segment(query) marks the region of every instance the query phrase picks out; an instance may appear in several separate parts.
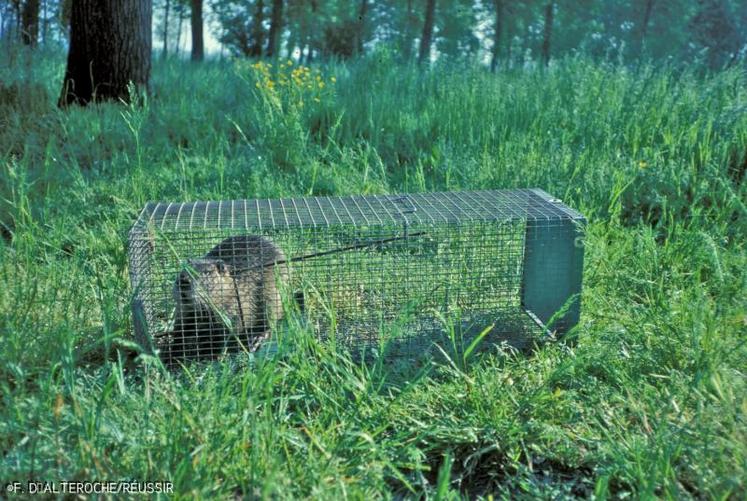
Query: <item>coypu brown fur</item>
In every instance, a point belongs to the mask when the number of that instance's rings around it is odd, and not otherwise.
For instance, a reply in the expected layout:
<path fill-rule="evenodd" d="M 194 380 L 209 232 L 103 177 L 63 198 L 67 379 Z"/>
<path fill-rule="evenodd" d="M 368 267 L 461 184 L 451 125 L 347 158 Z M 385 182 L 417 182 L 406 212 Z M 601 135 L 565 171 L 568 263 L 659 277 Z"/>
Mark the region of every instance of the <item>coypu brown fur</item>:
<path fill-rule="evenodd" d="M 171 355 L 202 358 L 219 355 L 225 351 L 235 351 L 243 347 L 253 352 L 268 338 L 271 325 L 282 318 L 283 313 L 279 288 L 288 283 L 290 272 L 284 252 L 268 238 L 255 235 L 245 235 L 226 238 L 201 258 L 188 261 L 187 266 L 178 275 L 173 292 L 176 307 L 173 344 L 170 348 Z"/>

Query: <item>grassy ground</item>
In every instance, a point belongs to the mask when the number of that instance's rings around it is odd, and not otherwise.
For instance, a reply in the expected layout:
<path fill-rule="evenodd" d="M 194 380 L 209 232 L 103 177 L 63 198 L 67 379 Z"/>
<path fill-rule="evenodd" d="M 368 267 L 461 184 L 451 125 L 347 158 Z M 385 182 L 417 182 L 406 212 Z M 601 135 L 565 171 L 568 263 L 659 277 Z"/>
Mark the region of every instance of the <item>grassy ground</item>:
<path fill-rule="evenodd" d="M 54 106 L 65 58 L 60 54 L 35 55 L 33 64 L 21 53 L 0 67 L 0 213 L 3 237 L 0 244 L 0 480 L 170 480 L 182 496 L 385 497 L 392 495 L 600 496 L 741 498 L 747 491 L 747 271 L 746 236 L 747 76 L 737 70 L 710 75 L 646 67 L 634 70 L 579 61 L 559 62 L 547 72 L 530 71 L 493 75 L 467 67 L 436 67 L 426 72 L 397 65 L 383 53 L 350 65 L 331 65 L 301 73 L 240 63 L 157 63 L 149 97 L 136 106 L 106 105 L 60 112 Z M 118 359 L 116 348 L 132 339 L 125 241 L 127 229 L 146 200 L 188 200 L 537 186 L 561 198 L 589 217 L 582 321 L 570 343 L 547 344 L 528 355 L 504 351 L 418 366 L 356 363 L 298 328 L 288 334 L 276 357 L 195 367 L 179 375 L 162 372 L 151 358 L 141 357 L 134 369 Z"/>

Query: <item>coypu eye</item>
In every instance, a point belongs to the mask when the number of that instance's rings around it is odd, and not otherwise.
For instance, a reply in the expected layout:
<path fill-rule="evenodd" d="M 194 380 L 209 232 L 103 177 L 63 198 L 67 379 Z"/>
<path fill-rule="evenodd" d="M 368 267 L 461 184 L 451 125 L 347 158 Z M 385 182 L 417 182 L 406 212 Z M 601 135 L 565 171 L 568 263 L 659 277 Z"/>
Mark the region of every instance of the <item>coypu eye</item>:
<path fill-rule="evenodd" d="M 226 267 L 224 261 L 220 260 L 219 259 L 216 263 L 216 267 L 219 273 L 225 273 L 226 269 Z"/>

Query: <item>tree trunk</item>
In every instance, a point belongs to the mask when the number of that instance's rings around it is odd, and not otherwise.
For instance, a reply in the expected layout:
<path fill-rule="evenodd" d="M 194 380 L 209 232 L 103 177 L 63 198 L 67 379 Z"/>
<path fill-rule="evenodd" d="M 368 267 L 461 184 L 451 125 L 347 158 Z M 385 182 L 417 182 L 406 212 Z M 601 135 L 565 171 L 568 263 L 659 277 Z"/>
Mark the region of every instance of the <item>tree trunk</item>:
<path fill-rule="evenodd" d="M 412 51 L 413 31 L 412 27 L 414 15 L 413 6 L 413 0 L 407 0 L 407 5 L 404 29 L 403 30 L 402 53 L 404 60 L 409 61 L 411 57 Z"/>
<path fill-rule="evenodd" d="M 49 22 L 48 17 L 48 0 L 43 0 L 42 15 L 43 15 L 42 34 L 42 43 L 46 46 L 48 27 Z"/>
<path fill-rule="evenodd" d="M 14 9 L 15 31 L 14 39 L 15 41 L 18 37 L 22 37 L 22 9 L 21 0 L 13 0 Z"/>
<path fill-rule="evenodd" d="M 183 23 L 184 15 L 184 8 L 183 4 L 179 3 L 178 6 L 178 16 L 177 35 L 175 53 L 177 57 L 179 56 L 182 36 Z"/>
<path fill-rule="evenodd" d="M 147 88 L 151 66 L 152 37 L 151 32 L 152 0 L 74 0 L 72 5 L 69 52 L 62 90 L 58 105 L 64 107 L 73 104 L 85 105 L 90 102 L 117 99 L 130 100 L 128 85 L 132 83 L 143 89 Z"/>
<path fill-rule="evenodd" d="M 263 0 L 257 0 L 254 17 L 252 23 L 251 44 L 248 55 L 252 57 L 261 57 L 262 53 L 262 49 L 264 42 L 264 28 L 263 24 L 264 20 L 264 4 Z"/>
<path fill-rule="evenodd" d="M 502 33 L 504 4 L 503 0 L 494 0 L 495 12 L 494 42 L 493 47 L 493 51 L 491 63 L 491 72 L 496 72 L 500 51 L 500 42 Z"/>
<path fill-rule="evenodd" d="M 426 0 L 426 8 L 422 36 L 420 43 L 419 58 L 419 62 L 421 63 L 426 60 L 430 60 L 431 45 L 434 27 L 436 0 Z"/>
<path fill-rule="evenodd" d="M 2 31 L 4 39 L 9 42 L 13 39 L 13 29 L 15 22 L 16 5 L 11 2 L 5 3 L 2 13 L 2 19 L 0 19 L 0 23 L 2 23 Z"/>
<path fill-rule="evenodd" d="M 6 35 L 6 22 L 8 15 L 4 3 L 0 3 L 0 40 L 4 39 Z"/>
<path fill-rule="evenodd" d="M 542 48 L 542 61 L 545 66 L 549 65 L 551 50 L 551 39 L 554 15 L 554 0 L 547 3 L 545 8 L 543 37 Z"/>
<path fill-rule="evenodd" d="M 368 7 L 368 0 L 361 0 L 358 19 L 357 47 L 356 48 L 358 54 L 363 54 L 364 50 L 364 45 L 366 22 L 366 18 Z"/>
<path fill-rule="evenodd" d="M 21 14 L 22 20 L 22 27 L 21 36 L 23 44 L 33 47 L 38 43 L 39 11 L 40 5 L 39 0 L 24 0 Z"/>
<path fill-rule="evenodd" d="M 509 69 L 512 67 L 513 45 L 514 40 L 513 39 L 513 32 L 510 23 L 506 25 L 506 38 L 507 42 L 506 47 L 506 52 L 505 67 Z"/>
<path fill-rule="evenodd" d="M 0 11 L 0 40 L 4 39 L 6 35 L 6 20 L 8 16 L 4 7 L 3 5 L 3 7 Z"/>
<path fill-rule="evenodd" d="M 269 59 L 276 55 L 279 36 L 282 28 L 283 4 L 283 0 L 272 0 L 272 5 L 270 25 L 266 54 Z"/>
<path fill-rule="evenodd" d="M 318 4 L 318 0 L 310 0 L 310 5 L 312 14 L 310 23 L 311 29 L 311 33 L 318 33 L 318 18 L 317 14 L 319 6 Z M 315 40 L 311 34 L 308 38 L 307 47 L 307 51 L 305 61 L 306 65 L 310 64 L 313 58 L 314 53 Z"/>
<path fill-rule="evenodd" d="M 204 57 L 203 22 L 203 15 L 202 10 L 203 4 L 203 0 L 191 0 L 191 19 L 192 41 L 192 46 L 191 59 L 194 61 L 201 61 Z"/>
<path fill-rule="evenodd" d="M 653 7 L 655 0 L 646 0 L 644 15 L 641 26 L 640 45 L 642 52 L 645 47 L 645 41 L 647 33 Z"/>
<path fill-rule="evenodd" d="M 58 21 L 63 31 L 63 35 L 69 44 L 70 38 L 70 28 L 71 20 L 72 4 L 72 0 L 60 0 L 58 5 Z"/>
<path fill-rule="evenodd" d="M 169 32 L 168 27 L 169 22 L 170 0 L 166 0 L 164 8 L 164 18 L 163 41 L 163 58 L 166 59 L 168 52 L 168 36 Z"/>

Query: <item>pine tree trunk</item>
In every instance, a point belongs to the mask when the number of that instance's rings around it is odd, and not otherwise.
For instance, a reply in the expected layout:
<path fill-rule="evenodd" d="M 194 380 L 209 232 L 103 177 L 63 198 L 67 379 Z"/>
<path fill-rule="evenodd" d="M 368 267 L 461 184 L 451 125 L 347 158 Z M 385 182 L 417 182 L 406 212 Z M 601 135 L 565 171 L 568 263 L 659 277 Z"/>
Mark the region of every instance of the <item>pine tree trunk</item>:
<path fill-rule="evenodd" d="M 168 28 L 169 22 L 170 0 L 166 0 L 164 8 L 164 18 L 163 41 L 163 58 L 166 59 L 168 54 L 168 36 L 169 32 Z"/>
<path fill-rule="evenodd" d="M 504 4 L 503 0 L 494 0 L 495 10 L 495 18 L 493 53 L 491 61 L 491 73 L 496 71 L 500 53 L 500 42 L 502 33 Z"/>
<path fill-rule="evenodd" d="M 192 46 L 191 59 L 194 61 L 200 61 L 204 59 L 203 21 L 203 17 L 202 10 L 203 4 L 202 0 L 191 0 L 191 19 L 192 41 Z"/>
<path fill-rule="evenodd" d="M 252 31 L 251 35 L 252 39 L 249 52 L 249 56 L 254 57 L 261 57 L 262 53 L 262 49 L 264 42 L 264 28 L 263 24 L 264 20 L 264 4 L 263 0 L 257 0 L 255 8 L 255 14 L 252 23 Z"/>
<path fill-rule="evenodd" d="M 38 43 L 39 13 L 40 5 L 39 0 L 25 0 L 23 3 L 21 16 L 22 20 L 22 27 L 21 36 L 23 44 L 34 47 Z"/>
<path fill-rule="evenodd" d="M 434 27 L 435 14 L 436 0 L 426 0 L 426 9 L 422 37 L 420 42 L 419 61 L 421 63 L 426 60 L 430 61 L 430 55 L 432 38 Z"/>
<path fill-rule="evenodd" d="M 118 99 L 129 100 L 128 86 L 131 82 L 143 89 L 147 88 L 151 66 L 152 37 L 151 32 L 152 0 L 73 0 L 71 15 L 70 45 L 61 95 L 58 103 L 60 107 L 76 104 L 85 105 L 92 101 L 114 100 Z"/>
<path fill-rule="evenodd" d="M 268 37 L 268 43 L 266 53 L 267 57 L 271 58 L 275 56 L 277 52 L 278 40 L 282 28 L 283 0 L 272 0 L 272 5 L 270 27 Z"/>
<path fill-rule="evenodd" d="M 542 50 L 542 61 L 545 66 L 549 65 L 551 49 L 551 39 L 554 16 L 554 0 L 547 3 L 545 10 Z"/>

